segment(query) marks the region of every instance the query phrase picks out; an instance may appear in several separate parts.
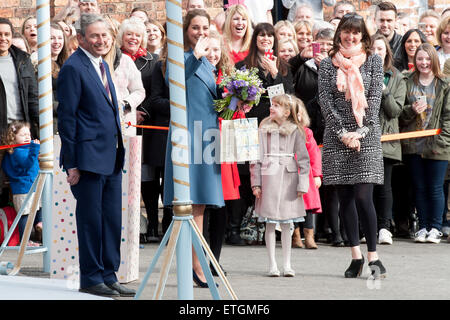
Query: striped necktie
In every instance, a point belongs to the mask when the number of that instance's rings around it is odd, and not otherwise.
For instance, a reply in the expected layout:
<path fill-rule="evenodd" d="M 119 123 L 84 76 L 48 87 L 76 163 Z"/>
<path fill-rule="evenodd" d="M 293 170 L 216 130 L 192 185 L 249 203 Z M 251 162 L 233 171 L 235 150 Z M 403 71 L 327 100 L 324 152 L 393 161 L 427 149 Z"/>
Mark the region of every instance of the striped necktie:
<path fill-rule="evenodd" d="M 102 82 L 109 97 L 112 102 L 112 98 L 108 81 L 106 74 L 105 67 L 102 61 L 100 63 L 100 68 L 102 80 Z"/>

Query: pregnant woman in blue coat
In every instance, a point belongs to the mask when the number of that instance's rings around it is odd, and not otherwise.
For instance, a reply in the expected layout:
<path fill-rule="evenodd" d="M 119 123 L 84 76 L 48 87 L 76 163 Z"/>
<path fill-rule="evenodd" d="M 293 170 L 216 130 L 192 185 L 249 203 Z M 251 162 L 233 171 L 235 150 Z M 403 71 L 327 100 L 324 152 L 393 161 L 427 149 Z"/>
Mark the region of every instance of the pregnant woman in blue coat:
<path fill-rule="evenodd" d="M 214 68 L 205 57 L 208 52 L 208 40 L 210 21 L 209 15 L 203 10 L 196 9 L 189 11 L 185 18 L 184 27 L 184 39 L 186 50 L 184 57 L 185 63 L 185 76 L 188 130 L 190 138 L 189 143 L 189 152 L 190 160 L 189 167 L 190 189 L 190 196 L 193 203 L 193 214 L 194 220 L 201 231 L 203 226 L 203 215 L 206 205 L 224 206 L 221 178 L 221 172 L 219 158 L 219 133 L 217 116 L 213 104 L 213 99 L 217 99 L 215 79 L 213 74 Z M 172 145 L 168 140 L 166 155 L 164 194 L 164 205 L 171 205 L 174 199 L 172 154 Z M 194 281 L 201 287 L 207 287 L 206 280 L 197 257 L 193 253 L 193 271 Z"/>

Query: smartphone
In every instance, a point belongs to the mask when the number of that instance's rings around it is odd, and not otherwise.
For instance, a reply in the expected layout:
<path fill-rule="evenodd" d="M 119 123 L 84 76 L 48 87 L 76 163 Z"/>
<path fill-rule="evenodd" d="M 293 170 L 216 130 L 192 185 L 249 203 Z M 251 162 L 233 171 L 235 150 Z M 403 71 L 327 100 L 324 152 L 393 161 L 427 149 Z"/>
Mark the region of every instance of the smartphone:
<path fill-rule="evenodd" d="M 417 99 L 418 103 L 422 104 L 426 104 L 427 103 L 426 98 L 426 96 L 422 95 L 423 96 L 418 96 Z"/>
<path fill-rule="evenodd" d="M 273 60 L 273 50 L 271 49 L 266 49 L 265 52 L 265 56 L 271 60 Z"/>
<path fill-rule="evenodd" d="M 320 53 L 320 43 L 316 42 L 313 42 L 312 45 L 313 56 L 316 56 L 316 54 Z"/>

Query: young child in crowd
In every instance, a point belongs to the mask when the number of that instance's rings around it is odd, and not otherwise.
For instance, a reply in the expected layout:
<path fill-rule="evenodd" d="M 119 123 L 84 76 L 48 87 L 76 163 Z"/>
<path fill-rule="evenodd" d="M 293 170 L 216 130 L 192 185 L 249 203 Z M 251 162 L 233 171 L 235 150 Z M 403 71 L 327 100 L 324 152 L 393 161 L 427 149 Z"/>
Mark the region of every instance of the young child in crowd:
<path fill-rule="evenodd" d="M 40 141 L 36 139 L 31 141 L 30 123 L 19 121 L 13 121 L 8 127 L 3 139 L 3 145 L 26 144 L 24 145 L 8 149 L 2 160 L 2 168 L 9 180 L 13 196 L 14 207 L 17 213 L 19 212 L 31 187 L 39 172 L 39 165 L 38 158 L 40 146 Z M 21 240 L 31 208 L 32 201 L 29 201 L 18 224 L 19 229 L 19 233 Z M 42 222 L 40 210 L 39 209 L 35 217 L 34 226 L 37 232 L 42 232 Z M 39 244 L 30 241 L 27 246 L 39 246 Z"/>
<path fill-rule="evenodd" d="M 303 123 L 305 132 L 306 146 L 310 160 L 309 186 L 309 190 L 303 197 L 305 209 L 307 214 L 305 218 L 304 227 L 303 225 L 306 241 L 306 249 L 316 249 L 318 248 L 314 240 L 314 234 L 312 214 L 317 214 L 322 212 L 322 208 L 319 191 L 322 181 L 322 165 L 321 152 L 314 138 L 312 130 L 308 127 L 310 123 L 310 119 L 305 106 L 299 98 L 300 103 L 296 104 L 295 114 L 297 115 L 299 123 Z M 303 245 L 300 234 L 300 228 L 299 223 L 295 223 L 295 228 L 292 237 L 292 246 L 303 248 Z"/>
<path fill-rule="evenodd" d="M 276 222 L 280 224 L 282 230 L 281 235 L 283 259 L 283 277 L 294 277 L 295 273 L 291 266 L 290 258 L 291 254 L 291 242 L 290 223 L 304 221 L 305 212 L 303 198 L 309 187 L 309 158 L 305 140 L 305 125 L 297 116 L 297 111 L 302 104 L 301 100 L 291 95 L 283 94 L 273 98 L 270 109 L 270 116 L 262 121 L 259 128 L 260 160 L 250 164 L 251 182 L 252 190 L 256 198 L 255 211 L 261 221 L 266 222 L 265 242 L 269 257 L 269 276 L 276 277 L 280 276 L 275 257 L 276 236 L 275 231 Z"/>

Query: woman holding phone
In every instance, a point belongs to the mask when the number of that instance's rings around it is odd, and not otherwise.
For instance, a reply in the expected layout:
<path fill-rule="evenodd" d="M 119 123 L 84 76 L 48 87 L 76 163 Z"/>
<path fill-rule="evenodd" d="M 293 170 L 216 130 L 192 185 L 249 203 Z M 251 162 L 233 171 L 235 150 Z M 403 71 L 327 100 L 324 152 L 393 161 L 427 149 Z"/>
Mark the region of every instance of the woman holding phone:
<path fill-rule="evenodd" d="M 407 102 L 400 117 L 401 131 L 408 132 L 429 129 L 442 129 L 440 134 L 428 137 L 402 140 L 403 158 L 411 173 L 416 207 L 419 219 L 419 230 L 415 235 L 414 242 L 422 242 L 439 243 L 442 236 L 442 216 L 445 204 L 443 187 L 450 155 L 450 104 L 450 92 L 449 81 L 440 71 L 438 55 L 433 45 L 426 43 L 419 46 L 414 57 L 414 65 L 415 71 L 408 75 L 406 92 Z"/>

